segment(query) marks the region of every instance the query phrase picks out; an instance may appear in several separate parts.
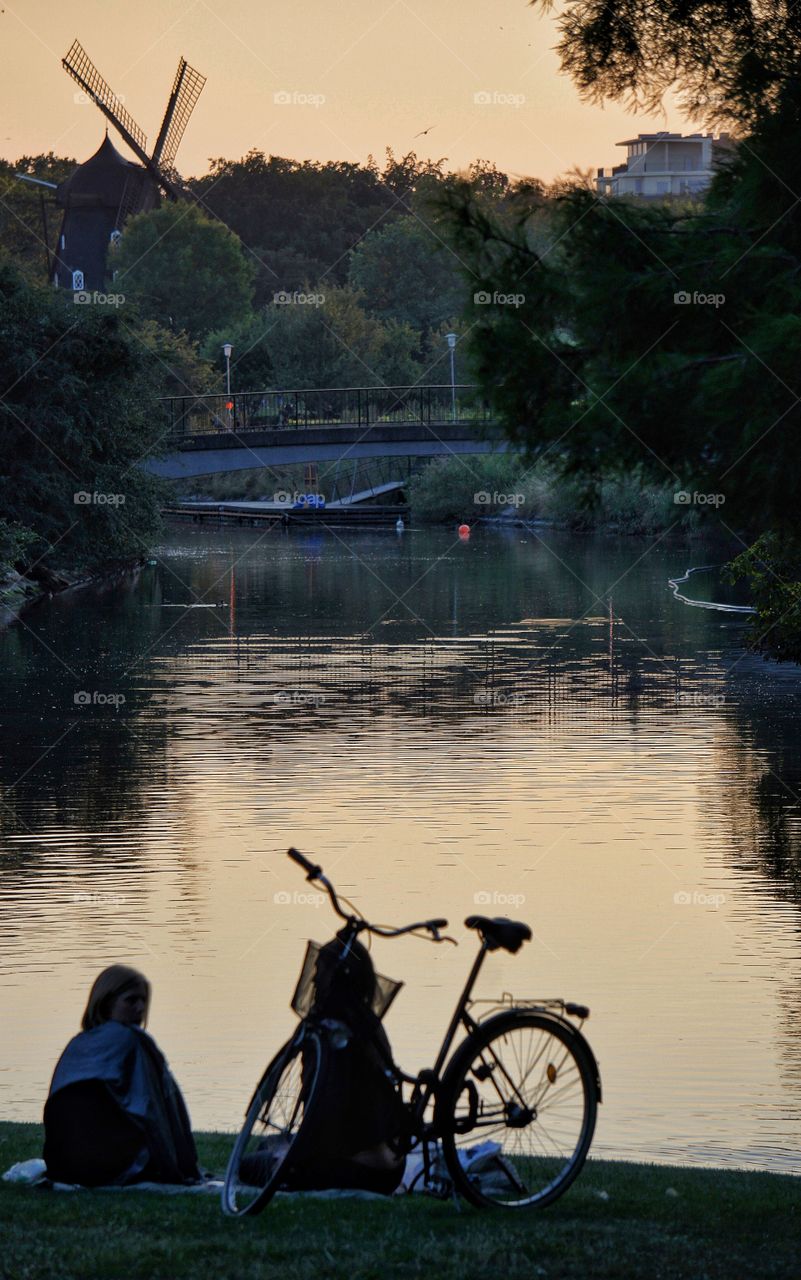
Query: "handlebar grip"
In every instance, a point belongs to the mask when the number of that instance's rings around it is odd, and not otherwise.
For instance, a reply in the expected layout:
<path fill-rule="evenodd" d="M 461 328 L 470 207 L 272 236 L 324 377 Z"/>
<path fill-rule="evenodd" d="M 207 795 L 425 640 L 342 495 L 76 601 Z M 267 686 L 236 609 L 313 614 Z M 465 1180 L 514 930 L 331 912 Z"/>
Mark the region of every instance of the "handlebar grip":
<path fill-rule="evenodd" d="M 440 929 L 448 927 L 448 920 L 444 919 L 436 919 L 428 922 L 429 927 L 436 929 Z"/>
<path fill-rule="evenodd" d="M 314 864 L 295 848 L 290 848 L 287 852 L 287 856 L 304 870 L 310 878 L 318 876 L 322 874 L 322 868 L 318 865 Z"/>

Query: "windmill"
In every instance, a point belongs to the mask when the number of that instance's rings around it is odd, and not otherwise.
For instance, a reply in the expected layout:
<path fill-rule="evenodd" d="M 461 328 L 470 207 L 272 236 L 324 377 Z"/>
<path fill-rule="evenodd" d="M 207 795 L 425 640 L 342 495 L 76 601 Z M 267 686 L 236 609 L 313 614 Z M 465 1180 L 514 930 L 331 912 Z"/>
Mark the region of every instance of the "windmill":
<path fill-rule="evenodd" d="M 181 57 L 154 148 L 149 153 L 147 138 L 87 55 L 76 39 L 61 64 L 105 116 L 140 162 L 136 164 L 119 154 L 107 135 L 98 151 L 56 189 L 56 203 L 65 210 L 53 273 L 54 283 L 75 291 L 104 290 L 108 245 L 117 241 L 129 216 L 158 206 L 162 193 L 169 199 L 192 198 L 174 168 L 176 154 L 190 117 L 206 80 Z"/>

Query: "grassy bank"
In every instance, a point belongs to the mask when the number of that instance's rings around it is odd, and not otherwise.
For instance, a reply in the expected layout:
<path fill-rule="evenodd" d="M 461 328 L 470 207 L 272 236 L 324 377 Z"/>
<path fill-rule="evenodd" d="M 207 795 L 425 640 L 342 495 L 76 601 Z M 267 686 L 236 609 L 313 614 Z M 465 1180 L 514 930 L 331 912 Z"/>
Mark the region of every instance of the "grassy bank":
<path fill-rule="evenodd" d="M 628 534 L 654 534 L 673 528 L 692 534 L 700 524 L 697 508 L 673 500 L 676 486 L 647 484 L 635 473 L 599 476 L 594 494 L 590 494 L 586 485 L 560 475 L 545 461 L 531 467 L 518 455 L 510 453 L 464 458 L 438 458 L 412 477 L 409 487 L 409 499 L 415 521 L 451 521 L 513 515 L 523 519 L 547 521 L 559 527 L 584 530 L 599 529 Z"/>
<path fill-rule="evenodd" d="M 592 1162 L 562 1200 L 544 1211 L 525 1214 L 483 1213 L 419 1197 L 385 1202 L 288 1198 L 277 1202 L 255 1221 L 224 1220 L 216 1197 L 175 1197 L 97 1192 L 53 1193 L 0 1184 L 0 1278 L 6 1280 L 179 1280 L 208 1276 L 218 1280 L 255 1280 L 266 1275 L 302 1280 L 391 1280 L 417 1276 L 442 1280 L 502 1276 L 504 1280 L 619 1278 L 710 1280 L 735 1277 L 798 1278 L 801 1255 L 801 1181 L 777 1175 Z M 40 1126 L 0 1124 L 0 1165 L 4 1168 L 41 1150 Z M 204 1134 L 197 1138 L 203 1164 L 222 1172 L 232 1140 L 224 1135 Z"/>

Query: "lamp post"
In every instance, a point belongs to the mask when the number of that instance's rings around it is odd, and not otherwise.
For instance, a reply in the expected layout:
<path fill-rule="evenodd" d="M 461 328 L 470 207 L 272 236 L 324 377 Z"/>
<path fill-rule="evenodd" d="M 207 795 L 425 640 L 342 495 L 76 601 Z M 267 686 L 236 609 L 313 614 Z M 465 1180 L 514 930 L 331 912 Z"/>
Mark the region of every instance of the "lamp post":
<path fill-rule="evenodd" d="M 457 340 L 457 335 L 451 332 L 446 335 L 450 357 L 450 374 L 451 386 L 452 418 L 456 422 L 455 355 L 455 351 Z"/>
<path fill-rule="evenodd" d="M 226 402 L 226 406 L 228 414 L 228 430 L 232 429 L 231 379 L 231 356 L 233 347 L 231 343 L 227 342 L 223 344 L 222 348 L 226 363 L 226 391 L 227 397 Z"/>

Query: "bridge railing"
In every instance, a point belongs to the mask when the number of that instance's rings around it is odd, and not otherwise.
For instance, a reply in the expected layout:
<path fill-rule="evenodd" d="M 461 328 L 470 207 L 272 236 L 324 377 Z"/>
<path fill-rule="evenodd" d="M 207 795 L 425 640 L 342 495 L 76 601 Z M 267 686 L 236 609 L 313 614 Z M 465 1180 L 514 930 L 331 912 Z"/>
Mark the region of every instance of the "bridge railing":
<path fill-rule="evenodd" d="M 164 398 L 161 402 L 172 437 L 195 435 L 345 426 L 365 427 L 382 423 L 440 425 L 454 422 L 473 425 L 490 422 L 489 408 L 477 387 L 467 384 L 452 387 L 448 384 L 423 386 L 276 390 Z"/>

